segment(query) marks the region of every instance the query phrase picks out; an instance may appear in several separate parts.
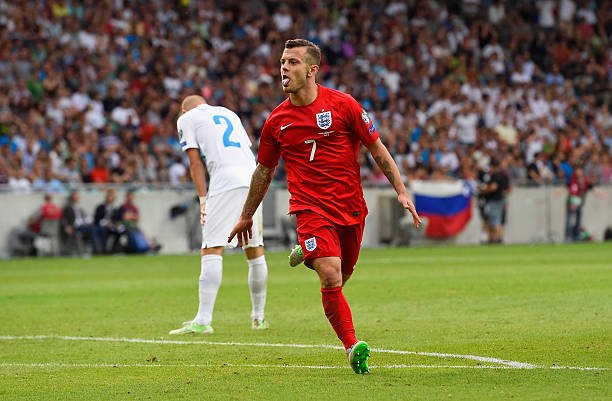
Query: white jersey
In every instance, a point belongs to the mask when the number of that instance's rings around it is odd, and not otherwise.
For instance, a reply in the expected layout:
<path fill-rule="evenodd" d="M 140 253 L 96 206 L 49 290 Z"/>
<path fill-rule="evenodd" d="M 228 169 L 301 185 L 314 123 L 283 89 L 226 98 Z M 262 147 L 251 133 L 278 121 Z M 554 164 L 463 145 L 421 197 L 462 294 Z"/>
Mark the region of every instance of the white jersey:
<path fill-rule="evenodd" d="M 251 150 L 251 142 L 238 116 L 230 110 L 224 107 L 205 104 L 197 106 L 179 117 L 177 123 L 180 145 L 184 151 L 191 148 L 199 149 L 201 154 L 205 157 L 207 170 L 210 176 L 210 182 L 208 190 L 208 197 L 240 187 L 249 187 L 252 174 L 256 166 L 255 157 Z"/>

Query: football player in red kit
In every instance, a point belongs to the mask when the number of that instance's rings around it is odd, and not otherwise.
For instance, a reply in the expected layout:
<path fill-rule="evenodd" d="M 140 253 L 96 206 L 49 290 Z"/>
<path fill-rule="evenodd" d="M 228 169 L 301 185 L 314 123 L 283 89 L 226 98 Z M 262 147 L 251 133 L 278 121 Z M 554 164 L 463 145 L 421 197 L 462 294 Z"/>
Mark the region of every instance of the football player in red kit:
<path fill-rule="evenodd" d="M 280 62 L 283 91 L 290 96 L 270 114 L 262 130 L 258 154 L 258 164 L 252 178 L 249 193 L 239 220 L 230 235 L 230 240 L 237 235 L 240 244 L 247 243 L 252 234 L 252 216 L 265 195 L 280 157 L 284 159 L 290 196 L 289 213 L 296 215 L 298 239 L 304 255 L 304 263 L 316 271 L 320 280 L 323 306 L 326 316 L 345 348 L 352 368 L 357 373 L 368 373 L 367 359 L 371 350 L 367 343 L 356 339 L 351 310 L 341 289 L 352 274 L 359 255 L 367 210 L 363 194 L 357 157 L 360 144 L 365 145 L 396 191 L 398 202 L 411 213 L 416 227 L 420 227 L 421 221 L 402 181 L 395 162 L 381 141 L 372 121 L 361 105 L 350 95 L 316 84 L 321 55 L 319 47 L 304 39 L 287 40 Z"/>

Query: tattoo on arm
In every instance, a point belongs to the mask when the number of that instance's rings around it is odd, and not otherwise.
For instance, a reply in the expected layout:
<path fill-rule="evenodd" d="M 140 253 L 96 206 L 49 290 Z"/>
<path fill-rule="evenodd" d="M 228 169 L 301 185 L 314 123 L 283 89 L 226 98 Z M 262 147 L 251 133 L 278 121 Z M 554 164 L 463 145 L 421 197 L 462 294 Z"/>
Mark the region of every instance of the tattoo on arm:
<path fill-rule="evenodd" d="M 267 191 L 273 176 L 275 168 L 269 168 L 260 164 L 259 163 L 253 173 L 248 195 L 242 211 L 242 215 L 252 217 L 263 199 L 265 194 Z"/>
<path fill-rule="evenodd" d="M 367 147 L 374 160 L 381 170 L 385 175 L 392 186 L 395 190 L 398 196 L 407 194 L 407 191 L 405 187 L 399 170 L 387 148 L 383 145 L 380 139 L 377 139 L 374 143 Z"/>
<path fill-rule="evenodd" d="M 395 176 L 394 176 L 392 167 L 388 160 L 387 160 L 383 157 L 379 155 L 374 157 L 375 161 L 387 178 L 393 187 L 395 188 L 396 183 L 395 182 Z"/>

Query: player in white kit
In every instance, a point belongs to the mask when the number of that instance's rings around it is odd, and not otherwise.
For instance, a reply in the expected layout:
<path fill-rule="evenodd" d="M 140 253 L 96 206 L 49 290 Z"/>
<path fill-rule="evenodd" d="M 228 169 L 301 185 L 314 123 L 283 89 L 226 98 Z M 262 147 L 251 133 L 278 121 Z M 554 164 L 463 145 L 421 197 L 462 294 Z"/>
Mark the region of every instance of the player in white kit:
<path fill-rule="evenodd" d="M 248 193 L 251 177 L 256 165 L 254 155 L 251 150 L 251 142 L 238 116 L 227 108 L 208 105 L 202 96 L 193 95 L 185 98 L 182 103 L 182 113 L 177 122 L 180 144 L 188 156 L 190 164 L 190 173 L 200 201 L 202 231 L 201 272 L 199 279 L 199 306 L 197 314 L 193 320 L 184 322 L 182 327 L 172 331 L 168 334 L 213 333 L 212 319 L 215 300 L 221 283 L 222 273 L 223 252 L 229 235 L 239 216 Z M 263 318 L 266 299 L 268 270 L 263 247 L 263 227 L 261 207 L 254 216 L 253 239 L 243 248 L 249 265 L 248 280 L 252 304 L 251 318 L 253 330 L 268 329 L 268 322 Z M 210 177 L 208 191 L 206 187 L 206 170 Z M 237 238 L 228 245 L 234 247 L 238 245 Z M 201 157 L 205 158 L 205 167 Z"/>

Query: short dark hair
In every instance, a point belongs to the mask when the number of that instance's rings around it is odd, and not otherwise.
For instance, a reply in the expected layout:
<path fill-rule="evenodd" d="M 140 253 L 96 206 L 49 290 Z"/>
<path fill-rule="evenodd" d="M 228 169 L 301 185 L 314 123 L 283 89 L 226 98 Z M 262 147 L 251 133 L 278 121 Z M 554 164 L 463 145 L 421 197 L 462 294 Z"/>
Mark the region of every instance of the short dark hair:
<path fill-rule="evenodd" d="M 305 39 L 293 39 L 285 41 L 285 48 L 289 49 L 301 47 L 307 47 L 307 54 L 310 59 L 310 64 L 320 65 L 321 55 L 321 50 L 317 45 L 312 42 Z"/>

